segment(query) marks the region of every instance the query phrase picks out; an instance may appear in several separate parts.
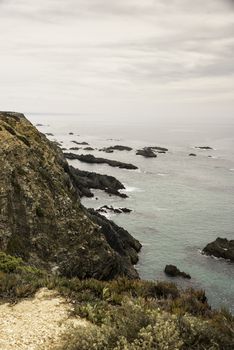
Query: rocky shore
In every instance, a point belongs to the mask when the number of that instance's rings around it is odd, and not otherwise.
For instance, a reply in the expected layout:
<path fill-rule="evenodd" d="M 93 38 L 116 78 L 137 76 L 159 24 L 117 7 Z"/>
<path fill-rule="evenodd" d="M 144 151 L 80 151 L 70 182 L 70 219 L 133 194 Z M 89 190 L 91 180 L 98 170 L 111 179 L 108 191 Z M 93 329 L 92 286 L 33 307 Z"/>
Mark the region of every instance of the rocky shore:
<path fill-rule="evenodd" d="M 97 188 L 103 188 L 113 194 L 118 194 L 118 190 L 124 187 L 116 179 L 92 174 L 83 174 L 70 168 L 61 150 L 55 143 L 51 142 L 42 134 L 21 114 L 6 112 L 0 112 L 0 144 L 1 166 L 0 189 L 1 212 L 0 221 L 0 250 L 7 253 L 20 257 L 34 266 L 58 273 L 69 277 L 76 276 L 83 278 L 111 279 L 120 276 L 126 276 L 130 278 L 138 278 L 138 274 L 133 265 L 136 261 L 137 253 L 140 248 L 140 243 L 124 230 L 104 219 L 94 212 L 87 211 L 80 203 L 80 195 L 90 195 L 90 188 L 95 182 Z M 119 243 L 113 244 L 113 239 Z"/>

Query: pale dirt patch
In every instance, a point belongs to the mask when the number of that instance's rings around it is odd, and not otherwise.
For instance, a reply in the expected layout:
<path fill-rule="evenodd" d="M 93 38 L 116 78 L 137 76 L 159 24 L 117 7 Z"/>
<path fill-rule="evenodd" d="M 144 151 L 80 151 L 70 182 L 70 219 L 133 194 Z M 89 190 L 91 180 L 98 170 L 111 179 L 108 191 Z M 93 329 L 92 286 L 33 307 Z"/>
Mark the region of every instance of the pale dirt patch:
<path fill-rule="evenodd" d="M 72 305 L 54 291 L 51 291 L 45 288 L 43 288 L 38 291 L 33 299 L 26 299 L 14 305 L 11 305 L 7 303 L 0 305 L 0 350 L 49 350 L 61 344 L 61 336 L 71 327 L 86 327 L 89 323 L 81 319 L 69 317 L 72 310 Z"/>

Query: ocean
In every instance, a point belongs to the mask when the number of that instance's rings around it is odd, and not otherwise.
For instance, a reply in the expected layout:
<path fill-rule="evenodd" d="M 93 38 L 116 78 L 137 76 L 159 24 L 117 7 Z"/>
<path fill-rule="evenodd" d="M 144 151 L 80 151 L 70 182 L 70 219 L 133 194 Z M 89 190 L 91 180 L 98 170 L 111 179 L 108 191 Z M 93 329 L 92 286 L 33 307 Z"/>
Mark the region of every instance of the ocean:
<path fill-rule="evenodd" d="M 136 267 L 142 279 L 174 281 L 183 288 L 190 287 L 204 289 L 211 305 L 218 308 L 224 306 L 234 313 L 234 267 L 233 263 L 200 254 L 202 249 L 210 242 L 219 237 L 234 239 L 234 122 L 231 117 L 223 117 L 219 119 L 207 118 L 176 118 L 144 118 L 133 120 L 126 117 L 112 119 L 95 115 L 83 115 L 43 114 L 25 113 L 34 125 L 41 124 L 38 128 L 42 133 L 54 133 L 48 138 L 61 142 L 64 148 L 74 147 L 73 139 L 79 142 L 87 141 L 92 148 L 101 148 L 117 144 L 131 147 L 135 150 L 147 146 L 163 146 L 169 149 L 168 154 L 158 154 L 157 158 L 146 158 L 136 155 L 134 151 L 116 151 L 110 154 L 98 151 L 71 151 L 85 154 L 91 153 L 96 156 L 127 162 L 138 166 L 138 170 L 127 170 L 111 167 L 107 165 L 82 163 L 77 160 L 69 161 L 73 166 L 84 170 L 93 171 L 114 176 L 124 184 L 129 198 L 125 199 L 109 195 L 101 191 L 94 191 L 95 197 L 90 199 L 83 197 L 82 202 L 85 206 L 96 208 L 105 204 L 117 207 L 127 207 L 134 211 L 129 214 L 111 214 L 110 218 L 126 229 L 143 244 L 139 262 Z M 180 278 L 169 278 L 163 272 L 166 264 L 174 264 L 181 270 L 190 274 L 192 279 L 188 281 Z M 199 150 L 195 146 L 211 146 L 213 150 Z M 188 157 L 189 153 L 196 153 L 198 157 Z"/>

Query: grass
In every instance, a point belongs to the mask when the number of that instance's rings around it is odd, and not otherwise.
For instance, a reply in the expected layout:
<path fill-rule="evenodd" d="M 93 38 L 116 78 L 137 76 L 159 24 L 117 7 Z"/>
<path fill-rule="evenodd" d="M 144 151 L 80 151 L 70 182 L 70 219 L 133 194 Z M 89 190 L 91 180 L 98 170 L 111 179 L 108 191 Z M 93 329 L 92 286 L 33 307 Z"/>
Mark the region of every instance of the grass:
<path fill-rule="evenodd" d="M 68 333 L 64 335 L 64 345 L 55 350 L 138 350 L 142 349 L 177 350 L 230 350 L 234 348 L 234 318 L 227 310 L 211 310 L 207 302 L 204 291 L 191 290 L 179 290 L 175 284 L 164 282 L 156 282 L 136 280 L 130 280 L 123 278 L 108 282 L 98 281 L 94 279 L 80 280 L 76 278 L 70 279 L 57 276 L 51 276 L 27 265 L 20 259 L 12 257 L 0 252 L 0 296 L 2 300 L 12 300 L 16 301 L 33 295 L 41 287 L 46 287 L 50 289 L 55 289 L 63 296 L 74 305 L 73 316 L 84 318 L 90 322 L 90 327 L 79 329 L 70 329 Z"/>

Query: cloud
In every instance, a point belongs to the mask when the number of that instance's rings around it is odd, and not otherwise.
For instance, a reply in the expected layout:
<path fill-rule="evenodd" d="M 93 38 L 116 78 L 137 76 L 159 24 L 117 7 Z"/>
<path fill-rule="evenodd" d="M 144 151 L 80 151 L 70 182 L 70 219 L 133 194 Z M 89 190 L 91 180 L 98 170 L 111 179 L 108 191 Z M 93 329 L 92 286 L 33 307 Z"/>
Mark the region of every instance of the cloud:
<path fill-rule="evenodd" d="M 234 89 L 233 77 L 234 73 L 233 57 L 234 53 L 234 26 L 233 1 L 225 0 L 190 1 L 186 0 L 157 1 L 153 0 L 121 0 L 117 1 L 105 0 L 43 0 L 39 1 L 27 0 L 1 0 L 0 5 L 1 56 L 0 61 L 0 72 L 1 76 L 0 91 L 3 101 L 10 101 L 9 95 L 18 101 L 21 97 L 23 105 L 30 104 L 35 107 L 34 101 L 44 101 L 49 96 L 56 101 L 59 107 L 64 99 L 71 104 L 73 109 L 78 108 L 78 102 L 85 108 L 88 98 L 126 99 L 132 100 L 137 95 L 137 103 L 148 103 L 149 99 L 163 99 L 167 101 L 186 98 L 195 101 L 199 99 L 216 100 L 218 95 L 223 99 L 232 96 Z M 26 99 L 27 93 L 30 99 Z"/>

